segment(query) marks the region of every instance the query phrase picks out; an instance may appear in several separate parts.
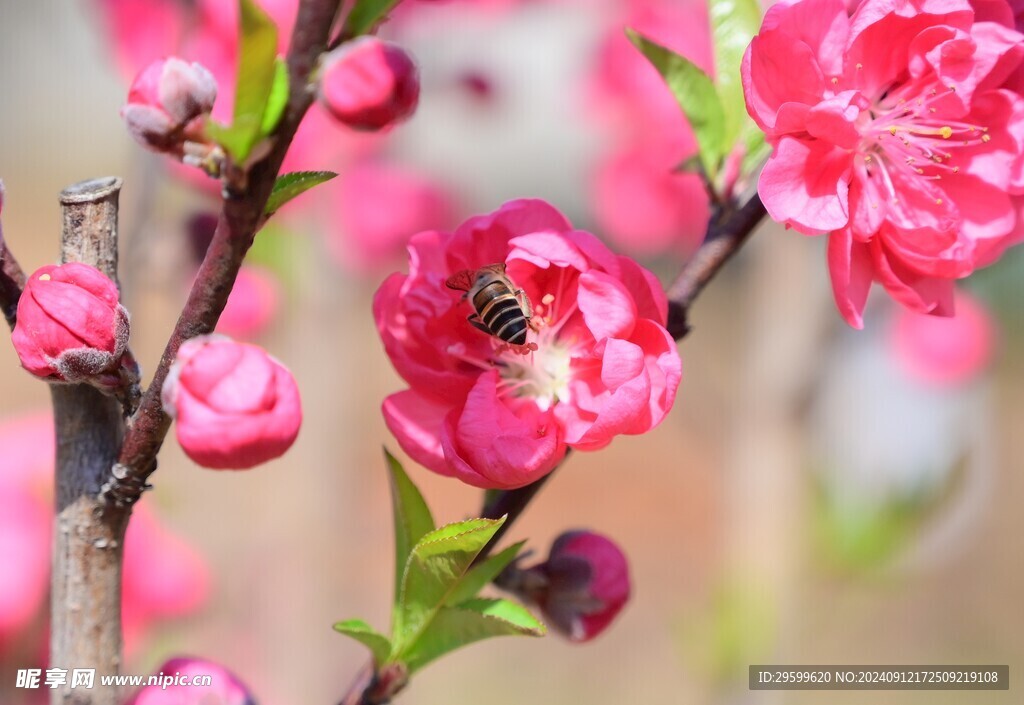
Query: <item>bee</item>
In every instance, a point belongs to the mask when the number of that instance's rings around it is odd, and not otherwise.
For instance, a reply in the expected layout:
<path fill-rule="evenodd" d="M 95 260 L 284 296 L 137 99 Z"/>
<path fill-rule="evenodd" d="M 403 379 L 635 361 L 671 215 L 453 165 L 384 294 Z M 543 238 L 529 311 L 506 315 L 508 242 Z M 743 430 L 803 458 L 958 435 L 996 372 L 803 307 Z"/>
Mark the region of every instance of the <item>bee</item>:
<path fill-rule="evenodd" d="M 504 262 L 484 266 L 476 270 L 462 270 L 449 277 L 445 283 L 448 288 L 465 292 L 463 299 L 469 298 L 475 312 L 466 318 L 471 325 L 512 345 L 525 345 L 528 327 L 533 314 L 531 304 L 524 290 L 518 288 L 507 275 Z"/>

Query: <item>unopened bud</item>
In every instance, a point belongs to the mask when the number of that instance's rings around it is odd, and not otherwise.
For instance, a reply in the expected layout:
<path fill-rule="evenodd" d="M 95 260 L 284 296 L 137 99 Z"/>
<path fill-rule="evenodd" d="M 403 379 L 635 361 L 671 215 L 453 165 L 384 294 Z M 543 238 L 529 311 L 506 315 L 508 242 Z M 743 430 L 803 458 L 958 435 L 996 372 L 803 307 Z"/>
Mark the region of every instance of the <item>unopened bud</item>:
<path fill-rule="evenodd" d="M 200 64 L 187 62 L 175 57 L 154 61 L 136 77 L 130 89 L 127 102 L 120 112 L 132 137 L 143 146 L 155 151 L 172 153 L 181 156 L 185 141 L 200 136 L 203 118 L 212 110 L 217 93 L 217 84 L 212 74 Z"/>
<path fill-rule="evenodd" d="M 33 374 L 51 381 L 88 382 L 100 387 L 113 387 L 119 384 L 119 367 L 129 339 L 129 315 L 119 303 L 119 294 L 116 284 L 99 270 L 86 264 L 73 262 L 59 266 L 49 265 L 39 269 L 29 278 L 18 304 L 17 321 L 12 340 L 23 367 Z"/>
<path fill-rule="evenodd" d="M 399 46 L 367 35 L 346 44 L 326 56 L 319 88 L 319 100 L 337 120 L 354 129 L 372 131 L 383 129 L 411 116 L 418 103 L 420 86 L 417 68 L 409 55 Z"/>
<path fill-rule="evenodd" d="M 588 641 L 604 631 L 628 600 L 630 592 L 629 570 L 625 556 L 615 543 L 602 535 L 587 531 L 574 531 L 561 534 L 553 544 L 547 561 L 522 571 L 514 569 L 513 575 L 502 581 L 502 586 L 517 593 L 525 600 L 536 604 L 544 614 L 551 626 L 573 641 Z"/>

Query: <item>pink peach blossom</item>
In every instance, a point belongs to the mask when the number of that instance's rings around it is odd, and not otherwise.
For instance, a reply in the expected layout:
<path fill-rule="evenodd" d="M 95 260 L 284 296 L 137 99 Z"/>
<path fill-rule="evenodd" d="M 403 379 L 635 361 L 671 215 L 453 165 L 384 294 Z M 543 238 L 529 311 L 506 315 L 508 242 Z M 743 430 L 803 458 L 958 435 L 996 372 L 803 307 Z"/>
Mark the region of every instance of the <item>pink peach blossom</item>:
<path fill-rule="evenodd" d="M 3 460 L 0 464 L 0 493 L 7 487 L 13 487 L 39 494 L 48 493 L 53 480 L 53 470 L 55 454 L 55 437 L 52 411 L 41 411 L 0 418 L 0 450 Z"/>
<path fill-rule="evenodd" d="M 49 571 L 50 513 L 48 504 L 18 487 L 0 487 L 0 650 L 35 618 L 46 596 Z"/>
<path fill-rule="evenodd" d="M 247 469 L 283 455 L 295 441 L 303 419 L 298 389 L 293 377 L 283 365 L 257 346 L 233 341 L 223 336 L 213 335 L 191 339 L 182 345 L 163 388 L 163 406 L 176 420 L 177 438 L 185 453 L 199 465 L 213 469 Z"/>
<path fill-rule="evenodd" d="M 376 131 L 392 125 L 411 116 L 417 106 L 419 97 L 419 80 L 417 67 L 407 52 L 399 46 L 367 35 L 344 44 L 325 57 L 319 88 L 320 103 L 342 124 L 357 130 Z"/>
<path fill-rule="evenodd" d="M 864 0 L 850 17 L 842 0 L 800 0 L 773 5 L 745 55 L 742 72 L 748 110 L 775 149 L 760 178 L 759 192 L 771 217 L 809 235 L 830 232 L 828 262 L 838 308 L 851 326 L 862 327 L 862 313 L 871 283 L 876 280 L 902 305 L 925 314 L 952 315 L 953 282 L 990 263 L 1015 239 L 1016 215 L 1010 193 L 1020 189 L 1024 178 L 1024 98 L 1000 86 L 1024 57 L 1024 36 L 993 22 L 977 22 L 967 0 L 928 0 L 916 3 Z"/>
<path fill-rule="evenodd" d="M 255 265 L 245 265 L 241 269 L 230 294 L 227 304 L 218 322 L 217 331 L 234 338 L 252 339 L 262 334 L 275 318 L 282 298 L 281 284 L 273 273 L 266 269 Z"/>
<path fill-rule="evenodd" d="M 977 378 L 992 362 L 998 337 L 995 321 L 980 301 L 961 291 L 957 293 L 957 314 L 953 319 L 924 315 L 905 309 L 897 312 L 891 324 L 890 343 L 897 359 L 906 371 L 916 379 L 935 385 L 955 385 Z"/>
<path fill-rule="evenodd" d="M 552 471 L 570 447 L 590 451 L 605 446 L 618 434 L 642 434 L 660 423 L 672 406 L 682 370 L 675 343 L 664 328 L 667 312 L 666 296 L 654 276 L 630 259 L 613 254 L 593 235 L 577 230 L 553 207 L 538 199 L 510 201 L 492 214 L 471 218 L 452 233 L 429 231 L 414 235 L 409 244 L 410 274 L 394 274 L 378 288 L 373 310 L 387 355 L 411 388 L 389 396 L 382 405 L 386 423 L 408 454 L 431 470 L 483 488 L 515 488 L 529 483 Z M 504 263 L 509 277 L 532 301 L 534 315 L 526 346 L 511 346 L 469 324 L 472 305 L 445 283 L 454 273 Z"/>
<path fill-rule="evenodd" d="M 127 705 L 254 705 L 255 701 L 245 684 L 235 675 L 219 664 L 208 660 L 184 657 L 178 657 L 167 661 L 156 670 L 153 675 L 168 677 L 168 685 L 149 685 L 140 689 Z M 210 676 L 211 682 L 210 686 L 196 685 L 193 680 Z M 169 680 L 178 677 L 177 681 Z"/>
<path fill-rule="evenodd" d="M 131 85 L 126 104 L 121 108 L 121 115 L 131 136 L 141 145 L 154 151 L 181 154 L 183 142 L 188 139 L 198 139 L 202 129 L 201 120 L 212 111 L 217 94 L 217 82 L 211 73 L 199 63 L 190 63 L 174 57 L 154 61 L 139 73 Z"/>
<path fill-rule="evenodd" d="M 119 294 L 116 284 L 97 269 L 88 265 L 73 262 L 60 266 L 50 265 L 42 267 L 32 274 L 18 303 L 17 323 L 12 335 L 13 344 L 23 367 L 34 375 L 53 381 L 105 383 L 111 377 L 116 381 L 116 371 L 127 345 L 129 334 L 128 312 L 119 303 Z"/>

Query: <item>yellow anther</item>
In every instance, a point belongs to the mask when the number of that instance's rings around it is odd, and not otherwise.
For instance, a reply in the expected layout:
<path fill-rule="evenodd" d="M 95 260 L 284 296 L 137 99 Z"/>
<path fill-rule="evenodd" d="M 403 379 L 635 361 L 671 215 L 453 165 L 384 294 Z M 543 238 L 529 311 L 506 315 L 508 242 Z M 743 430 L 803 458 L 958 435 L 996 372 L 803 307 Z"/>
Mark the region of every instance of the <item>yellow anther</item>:
<path fill-rule="evenodd" d="M 936 198 L 935 202 L 937 206 L 938 205 L 942 205 L 943 201 L 941 198 Z"/>
<path fill-rule="evenodd" d="M 897 133 L 898 128 L 895 126 L 891 126 L 887 129 L 891 135 L 895 136 Z"/>
<path fill-rule="evenodd" d="M 939 131 L 943 139 L 949 139 L 952 135 L 953 131 L 950 126 L 943 126 Z"/>
<path fill-rule="evenodd" d="M 833 77 L 831 80 L 832 85 L 837 85 L 838 83 L 839 82 L 837 77 Z"/>
<path fill-rule="evenodd" d="M 983 134 L 981 138 L 982 142 L 988 142 L 991 140 L 991 136 L 987 134 Z"/>
<path fill-rule="evenodd" d="M 47 281 L 51 280 L 51 276 L 48 274 L 42 274 L 37 278 L 41 281 Z"/>

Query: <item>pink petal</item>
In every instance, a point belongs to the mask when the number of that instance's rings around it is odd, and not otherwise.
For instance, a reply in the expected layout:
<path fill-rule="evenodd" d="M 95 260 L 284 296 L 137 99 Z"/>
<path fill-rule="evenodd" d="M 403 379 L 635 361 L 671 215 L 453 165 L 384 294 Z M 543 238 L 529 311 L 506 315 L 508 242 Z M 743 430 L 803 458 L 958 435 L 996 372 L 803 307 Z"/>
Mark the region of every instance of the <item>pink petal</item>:
<path fill-rule="evenodd" d="M 869 247 L 853 239 L 849 228 L 844 228 L 831 234 L 828 239 L 828 264 L 833 293 L 837 307 L 849 325 L 857 329 L 864 328 L 862 315 L 873 278 L 873 269 Z"/>
<path fill-rule="evenodd" d="M 446 475 L 452 474 L 445 460 L 440 438 L 442 434 L 443 422 L 451 407 L 423 396 L 413 390 L 405 390 L 387 397 L 382 406 L 385 423 L 396 438 L 404 451 L 416 462 L 439 474 Z"/>
<path fill-rule="evenodd" d="M 636 321 L 637 315 L 636 305 L 625 286 L 618 280 L 602 272 L 590 271 L 579 276 L 578 303 L 587 326 L 597 341 L 607 338 L 628 338 Z"/>
<path fill-rule="evenodd" d="M 761 174 L 758 190 L 769 214 L 774 220 L 785 223 L 806 234 L 819 234 L 846 226 L 849 220 L 847 197 L 852 160 L 846 151 L 820 141 L 807 141 L 784 137 L 780 141 Z"/>

